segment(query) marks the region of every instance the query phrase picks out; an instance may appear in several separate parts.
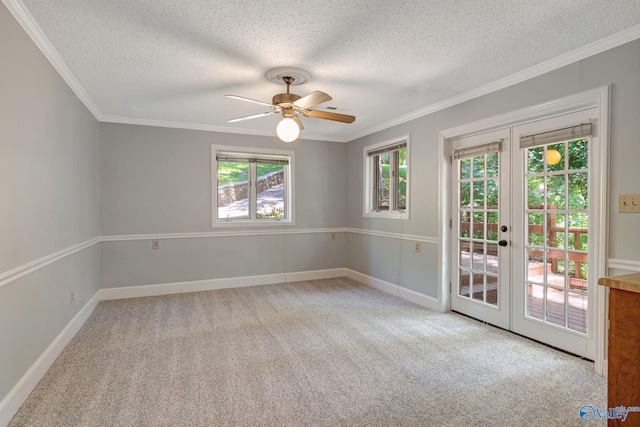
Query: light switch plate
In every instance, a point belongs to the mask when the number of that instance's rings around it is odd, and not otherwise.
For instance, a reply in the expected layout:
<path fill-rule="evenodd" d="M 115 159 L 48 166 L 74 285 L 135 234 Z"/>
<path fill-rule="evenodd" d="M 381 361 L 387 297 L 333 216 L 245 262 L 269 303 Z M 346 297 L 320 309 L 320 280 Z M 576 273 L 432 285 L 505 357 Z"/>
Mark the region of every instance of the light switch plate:
<path fill-rule="evenodd" d="M 625 195 L 618 195 L 618 213 L 640 213 L 640 194 L 629 194 Z"/>

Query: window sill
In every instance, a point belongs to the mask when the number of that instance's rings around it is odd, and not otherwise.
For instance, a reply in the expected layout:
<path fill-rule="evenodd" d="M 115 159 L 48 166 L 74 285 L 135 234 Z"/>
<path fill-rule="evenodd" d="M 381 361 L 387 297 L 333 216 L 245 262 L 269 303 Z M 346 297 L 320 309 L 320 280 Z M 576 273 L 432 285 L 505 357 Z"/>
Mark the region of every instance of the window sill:
<path fill-rule="evenodd" d="M 234 220 L 215 220 L 212 226 L 213 228 L 222 227 L 248 227 L 263 226 L 267 227 L 280 226 L 288 226 L 295 225 L 295 221 L 289 219 L 285 220 L 256 220 L 236 219 Z"/>
<path fill-rule="evenodd" d="M 403 212 L 393 211 L 395 212 L 365 212 L 363 215 L 364 218 L 370 218 L 391 219 L 409 219 L 409 214 L 407 211 Z"/>

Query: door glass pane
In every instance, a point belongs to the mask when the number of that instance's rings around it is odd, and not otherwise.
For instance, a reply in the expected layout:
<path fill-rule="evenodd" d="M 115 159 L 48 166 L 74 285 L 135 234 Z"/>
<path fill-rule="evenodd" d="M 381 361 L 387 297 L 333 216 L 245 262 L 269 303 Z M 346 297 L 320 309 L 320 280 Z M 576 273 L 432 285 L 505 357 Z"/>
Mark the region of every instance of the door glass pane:
<path fill-rule="evenodd" d="M 473 285 L 472 289 L 473 291 L 472 296 L 473 300 L 484 301 L 484 275 L 479 273 L 473 273 Z"/>
<path fill-rule="evenodd" d="M 476 178 L 483 178 L 485 175 L 485 156 L 480 156 L 478 157 L 473 157 L 473 177 Z"/>
<path fill-rule="evenodd" d="M 564 214 L 558 214 L 553 212 L 547 214 L 547 246 L 554 248 L 565 248 L 565 227 Z"/>
<path fill-rule="evenodd" d="M 536 147 L 528 150 L 527 162 L 528 164 L 528 174 L 543 173 L 544 171 L 544 147 Z"/>
<path fill-rule="evenodd" d="M 569 292 L 568 295 L 568 328 L 585 334 L 587 330 L 587 295 L 583 293 Z"/>
<path fill-rule="evenodd" d="M 528 195 L 525 209 L 528 225 L 526 248 L 527 260 L 527 316 L 541 320 L 580 333 L 587 333 L 588 279 L 588 138 L 527 149 L 528 168 L 526 173 Z"/>
<path fill-rule="evenodd" d="M 249 209 L 249 172 L 250 164 L 245 162 L 224 162 L 220 161 L 216 164 L 218 169 L 217 176 L 218 189 L 217 204 L 218 209 L 217 216 L 218 219 L 243 219 L 250 218 Z"/>
<path fill-rule="evenodd" d="M 473 215 L 474 222 L 473 225 L 473 239 L 484 239 L 485 237 L 484 230 L 484 226 L 485 222 L 484 218 L 485 212 L 474 212 Z"/>
<path fill-rule="evenodd" d="M 542 320 L 544 319 L 544 286 L 532 284 L 528 284 L 527 288 L 527 310 L 526 314 L 531 317 Z"/>
<path fill-rule="evenodd" d="M 574 170 L 583 170 L 588 168 L 588 139 L 582 139 L 569 142 L 569 169 Z"/>
<path fill-rule="evenodd" d="M 553 324 L 564 327 L 565 325 L 565 292 L 561 290 L 558 290 L 547 286 L 546 309 L 546 321 Z"/>
<path fill-rule="evenodd" d="M 588 196 L 587 173 L 573 173 L 568 175 L 569 195 L 569 210 L 588 210 Z"/>
<path fill-rule="evenodd" d="M 544 242 L 544 223 L 543 221 L 544 217 L 544 213 L 528 213 L 528 245 L 543 246 Z"/>
<path fill-rule="evenodd" d="M 527 252 L 527 280 L 530 281 L 541 284 L 544 283 L 545 275 L 545 271 L 544 252 L 539 249 L 529 249 Z"/>
<path fill-rule="evenodd" d="M 256 191 L 257 195 L 257 204 L 256 219 L 281 219 L 285 217 L 285 210 L 284 212 L 285 202 L 284 183 L 285 165 L 259 164 L 256 165 L 257 169 Z"/>
<path fill-rule="evenodd" d="M 470 276 L 469 271 L 460 269 L 459 274 L 459 294 L 460 296 L 469 297 L 470 295 Z"/>
<path fill-rule="evenodd" d="M 544 202 L 545 187 L 544 182 L 544 177 L 538 176 L 531 176 L 527 178 L 528 198 L 529 209 L 542 209 Z"/>
<path fill-rule="evenodd" d="M 546 147 L 546 159 L 547 169 L 549 172 L 558 171 L 562 171 L 565 166 L 565 143 L 560 143 L 558 144 L 552 144 Z"/>
<path fill-rule="evenodd" d="M 473 270 L 484 272 L 484 249 L 483 244 L 478 242 L 474 242 L 472 254 L 473 254 L 472 261 L 472 266 Z"/>
<path fill-rule="evenodd" d="M 460 207 L 467 207 L 471 206 L 471 183 L 467 181 L 468 182 L 461 182 L 459 191 Z"/>
<path fill-rule="evenodd" d="M 499 219 L 497 211 L 489 211 L 487 214 L 487 240 L 496 241 L 498 240 L 499 232 L 498 219 Z"/>
<path fill-rule="evenodd" d="M 460 178 L 463 179 L 469 179 L 471 176 L 471 158 L 466 158 L 461 160 L 460 161 Z"/>
<path fill-rule="evenodd" d="M 498 165 L 499 155 L 496 153 L 459 160 L 460 171 L 457 185 L 459 205 L 459 229 L 458 246 L 459 250 L 458 295 L 480 302 L 496 306 L 498 303 L 498 255 L 499 247 L 497 243 L 500 236 L 498 218 L 499 191 L 498 184 L 499 172 Z"/>
<path fill-rule="evenodd" d="M 548 176 L 547 181 L 547 203 L 548 209 L 554 209 L 563 210 L 565 207 L 565 174 L 561 175 L 556 175 Z"/>
<path fill-rule="evenodd" d="M 460 237 L 465 238 L 471 238 L 471 224 L 470 220 L 471 216 L 471 211 L 460 211 L 460 222 L 459 227 L 460 233 Z"/>
<path fill-rule="evenodd" d="M 473 206 L 483 208 L 485 200 L 484 197 L 484 189 L 485 181 L 477 181 L 473 183 Z"/>

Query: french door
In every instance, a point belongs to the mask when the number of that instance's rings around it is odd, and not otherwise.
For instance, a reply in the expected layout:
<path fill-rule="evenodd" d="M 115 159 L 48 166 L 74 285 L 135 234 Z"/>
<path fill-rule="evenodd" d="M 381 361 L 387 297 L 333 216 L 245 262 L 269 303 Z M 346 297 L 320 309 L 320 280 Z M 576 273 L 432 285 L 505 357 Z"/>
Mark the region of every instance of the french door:
<path fill-rule="evenodd" d="M 593 190 L 591 173 L 592 109 L 450 141 L 452 152 L 451 179 L 452 201 L 451 306 L 453 310 L 590 359 L 595 359 L 594 308 L 595 279 L 589 276 L 589 261 L 592 207 L 590 201 Z"/>
<path fill-rule="evenodd" d="M 510 328 L 510 242 L 509 167 L 510 129 L 504 129 L 452 141 L 452 185 L 453 189 L 452 250 L 451 258 L 453 262 L 451 303 L 452 309 L 506 329 Z"/>

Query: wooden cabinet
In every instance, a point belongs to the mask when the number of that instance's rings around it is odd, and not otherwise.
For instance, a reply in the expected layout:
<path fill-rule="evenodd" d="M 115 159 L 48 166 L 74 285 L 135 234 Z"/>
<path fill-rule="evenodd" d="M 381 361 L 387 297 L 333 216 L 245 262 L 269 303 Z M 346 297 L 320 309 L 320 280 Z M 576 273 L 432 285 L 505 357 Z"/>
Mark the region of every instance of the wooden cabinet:
<path fill-rule="evenodd" d="M 627 407 L 640 407 L 640 273 L 599 279 L 599 285 L 610 286 L 609 309 L 609 317 L 610 323 L 608 336 L 609 340 L 608 353 L 608 408 L 615 408 L 620 406 Z M 608 426 L 640 426 L 640 412 L 630 412 L 624 424 L 621 420 L 608 420 Z"/>

